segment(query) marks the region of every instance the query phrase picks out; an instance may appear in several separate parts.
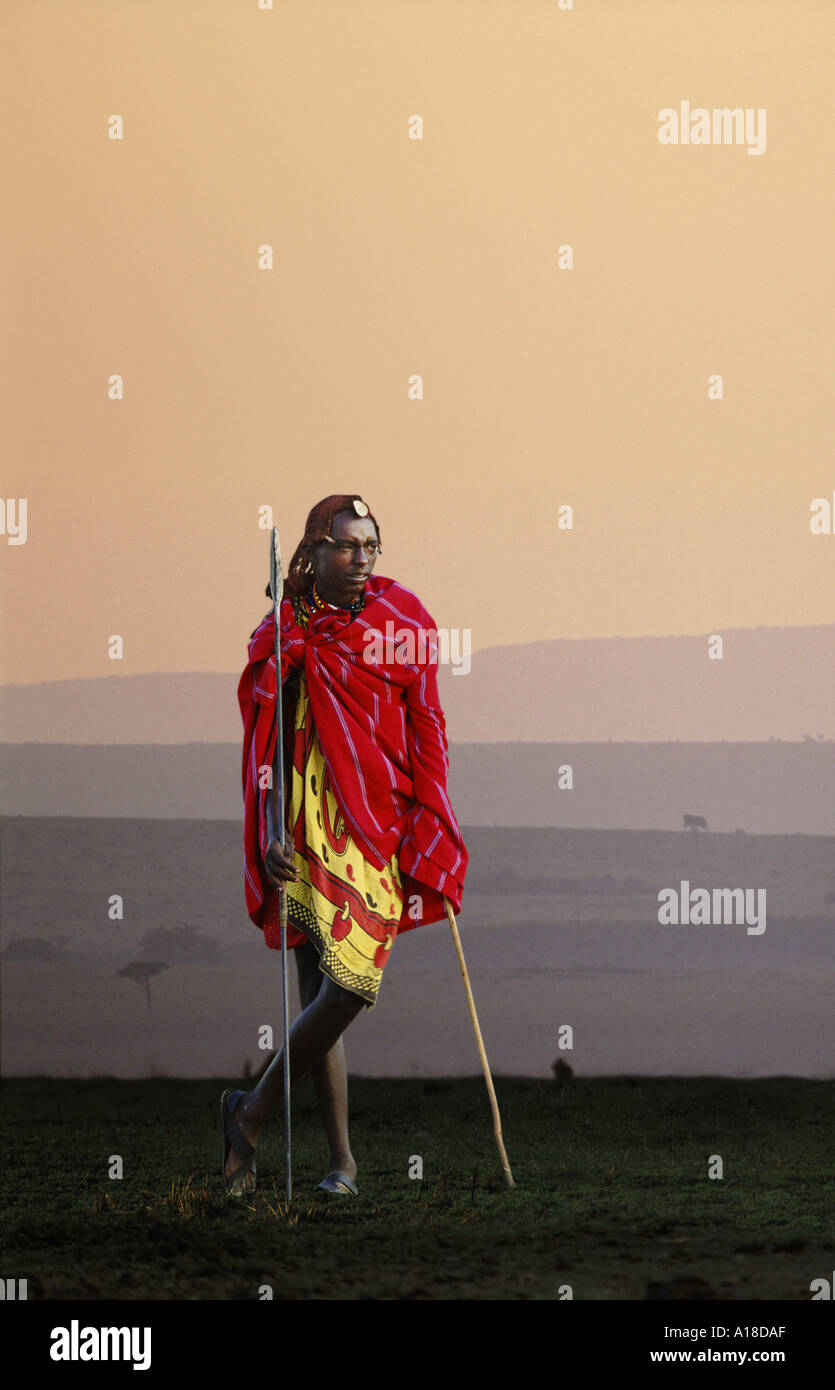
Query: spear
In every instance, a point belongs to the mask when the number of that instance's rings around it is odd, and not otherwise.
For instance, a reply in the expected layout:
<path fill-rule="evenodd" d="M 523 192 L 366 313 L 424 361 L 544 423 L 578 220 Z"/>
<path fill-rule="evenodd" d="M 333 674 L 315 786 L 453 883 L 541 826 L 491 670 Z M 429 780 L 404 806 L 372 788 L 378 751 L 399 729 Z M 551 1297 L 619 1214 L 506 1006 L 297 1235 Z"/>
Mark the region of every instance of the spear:
<path fill-rule="evenodd" d="M 499 1111 L 489 1065 L 478 1021 L 475 1005 L 454 912 L 449 899 L 444 895 L 444 902 L 465 987 L 472 1024 L 486 1082 L 493 1116 L 494 1133 L 508 1188 L 515 1186 L 503 1141 Z"/>
<path fill-rule="evenodd" d="M 284 803 L 283 725 L 281 667 L 280 609 L 283 593 L 283 580 L 278 531 L 274 526 L 271 533 L 270 556 L 270 589 L 273 603 L 276 692 L 275 704 L 276 738 L 272 781 L 274 817 L 280 844 L 283 851 L 285 835 Z M 287 949 L 287 909 L 286 884 L 282 881 L 279 886 L 282 980 L 285 1125 L 286 1197 L 288 1205 L 292 1198 L 291 1126 Z"/>

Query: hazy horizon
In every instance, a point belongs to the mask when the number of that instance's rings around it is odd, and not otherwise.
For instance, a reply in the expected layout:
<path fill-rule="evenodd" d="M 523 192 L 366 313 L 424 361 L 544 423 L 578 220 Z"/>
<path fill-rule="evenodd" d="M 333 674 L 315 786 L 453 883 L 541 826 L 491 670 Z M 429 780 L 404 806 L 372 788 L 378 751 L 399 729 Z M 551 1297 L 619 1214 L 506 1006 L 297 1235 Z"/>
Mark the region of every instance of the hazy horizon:
<path fill-rule="evenodd" d="M 472 858 L 458 923 L 493 1073 L 546 1076 L 559 1056 L 579 1075 L 833 1075 L 835 1019 L 831 941 L 835 897 L 829 837 L 463 827 Z M 280 952 L 269 951 L 244 910 L 239 825 L 216 821 L 134 821 L 4 819 L 3 1069 L 5 1075 L 238 1075 L 264 1062 L 257 1043 L 260 1024 L 280 1029 Z M 479 1064 L 448 925 L 441 921 L 398 937 L 373 1015 L 360 1015 L 346 1039 L 349 1071 L 362 1075 L 474 1075 Z M 752 935 L 742 922 L 664 926 L 658 919 L 658 892 L 683 881 L 701 885 L 757 885 L 767 892 L 764 932 Z M 125 902 L 122 920 L 110 920 L 107 903 L 114 892 Z M 37 872 L 47 834 L 52 875 Z M 573 1027 L 573 1049 L 561 1050 L 558 1029 Z M 63 885 L 58 910 L 51 877 Z"/>

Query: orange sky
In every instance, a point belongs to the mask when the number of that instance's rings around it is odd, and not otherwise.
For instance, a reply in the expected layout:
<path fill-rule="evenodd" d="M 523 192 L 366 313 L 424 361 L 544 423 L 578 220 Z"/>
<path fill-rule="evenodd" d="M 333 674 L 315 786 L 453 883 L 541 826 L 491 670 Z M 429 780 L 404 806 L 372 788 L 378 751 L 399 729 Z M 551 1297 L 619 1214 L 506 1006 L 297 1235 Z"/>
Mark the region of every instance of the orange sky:
<path fill-rule="evenodd" d="M 0 19 L 7 150 L 2 178 L 12 222 L 4 259 L 3 299 L 12 312 L 3 343 L 4 498 L 27 497 L 27 543 L 1 546 L 3 680 L 26 681 L 157 671 L 241 670 L 248 634 L 266 609 L 267 536 L 258 529 L 258 506 L 273 504 L 288 560 L 311 504 L 331 491 L 361 491 L 380 520 L 385 550 L 376 569 L 415 589 L 440 625 L 471 628 L 473 648 L 559 637 L 657 635 L 833 621 L 832 538 L 809 533 L 809 502 L 832 493 L 832 177 L 835 116 L 830 67 L 835 11 L 829 0 L 606 3 L 541 3 L 278 0 L 272 12 L 238 0 L 5 0 Z M 681 104 L 766 109 L 767 150 L 753 158 L 740 146 L 664 147 L 657 141 L 658 111 Z M 724 375 L 725 399 L 707 400 L 708 375 Z M 574 506 L 574 532 L 557 530 L 557 507 Z M 557 247 L 574 246 L 575 270 L 556 269 Z M 107 660 L 110 634 L 124 636 L 125 660 Z M 107 399 L 110 374 L 123 374 L 125 400 Z M 425 399 L 408 400 L 410 374 L 423 374 Z M 273 246 L 274 270 L 257 269 L 257 248 Z M 107 138 L 112 114 L 124 118 L 124 140 Z M 420 113 L 425 138 L 410 141 L 406 123 Z"/>

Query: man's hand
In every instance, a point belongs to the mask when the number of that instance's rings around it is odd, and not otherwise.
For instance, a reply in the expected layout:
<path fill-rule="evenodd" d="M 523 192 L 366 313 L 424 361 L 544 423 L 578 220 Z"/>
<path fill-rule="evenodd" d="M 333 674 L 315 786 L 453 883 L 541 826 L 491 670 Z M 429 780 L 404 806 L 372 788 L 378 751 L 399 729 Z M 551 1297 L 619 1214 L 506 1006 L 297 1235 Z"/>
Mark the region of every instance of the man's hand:
<path fill-rule="evenodd" d="M 270 839 L 264 857 L 265 870 L 268 878 L 275 888 L 279 888 L 284 881 L 298 881 L 298 875 L 294 867 L 294 846 L 291 838 L 287 836 L 283 850 L 277 838 Z"/>

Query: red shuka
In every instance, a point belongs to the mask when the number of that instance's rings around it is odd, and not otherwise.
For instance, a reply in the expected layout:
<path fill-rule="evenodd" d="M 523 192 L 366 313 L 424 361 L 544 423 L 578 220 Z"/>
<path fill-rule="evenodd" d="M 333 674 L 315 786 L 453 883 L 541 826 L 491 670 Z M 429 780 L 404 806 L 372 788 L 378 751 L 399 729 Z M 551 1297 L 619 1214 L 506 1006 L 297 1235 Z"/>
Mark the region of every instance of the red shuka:
<path fill-rule="evenodd" d="M 460 912 L 468 855 L 447 791 L 449 763 L 445 721 L 437 693 L 437 629 L 417 596 L 394 580 L 372 574 L 364 587 L 366 606 L 356 617 L 331 605 L 310 615 L 308 631 L 297 624 L 291 598 L 284 598 L 281 607 L 282 687 L 294 668 L 303 668 L 315 727 L 341 812 L 364 857 L 381 869 L 396 851 L 405 895 L 398 932 L 446 918 L 443 896 Z M 265 768 L 272 767 L 275 747 L 275 669 L 273 612 L 268 613 L 254 633 L 248 645 L 249 660 L 239 682 L 238 696 L 244 728 L 242 771 L 244 809 L 245 898 L 249 917 L 259 927 L 278 920 L 279 892 L 267 880 L 262 860 L 267 846 Z M 288 946 L 307 939 L 288 925 Z M 293 714 L 285 705 L 285 729 Z"/>

